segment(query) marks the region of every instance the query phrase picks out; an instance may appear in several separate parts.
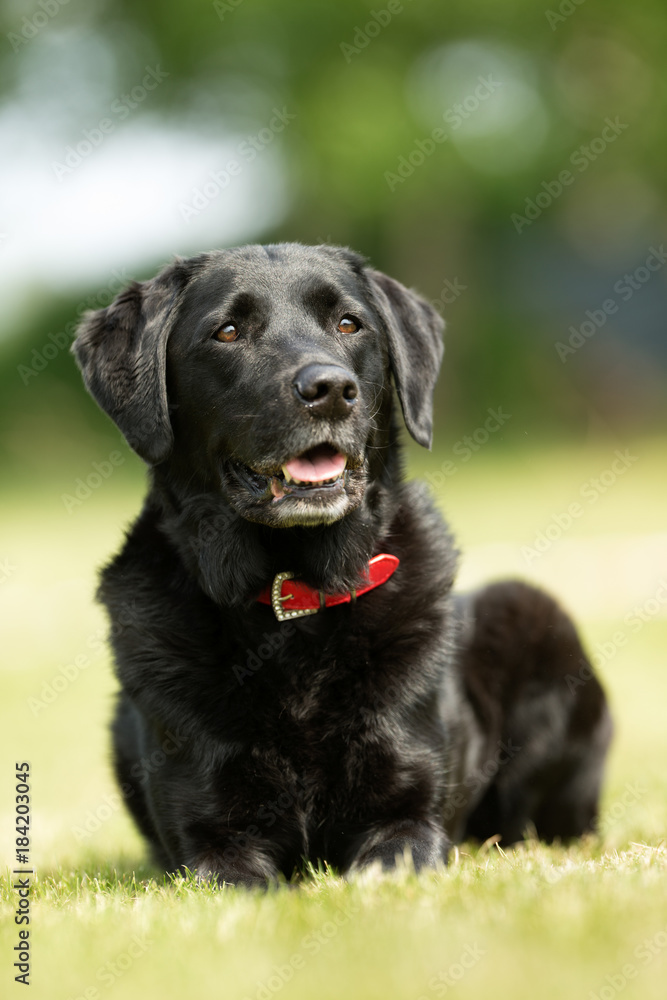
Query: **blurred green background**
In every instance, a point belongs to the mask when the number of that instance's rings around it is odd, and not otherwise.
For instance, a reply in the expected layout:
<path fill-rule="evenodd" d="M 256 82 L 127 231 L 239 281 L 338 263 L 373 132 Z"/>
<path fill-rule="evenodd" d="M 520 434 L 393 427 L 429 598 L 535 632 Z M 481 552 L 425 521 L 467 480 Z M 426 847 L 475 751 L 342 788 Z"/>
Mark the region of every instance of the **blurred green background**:
<path fill-rule="evenodd" d="M 647 433 L 665 427 L 667 267 L 660 257 L 666 214 L 665 152 L 667 11 L 659 1 L 565 0 L 550 7 L 523 0 L 407 0 L 373 7 L 350 0 L 318 5 L 296 0 L 195 0 L 191 3 L 48 0 L 33 5 L 11 0 L 3 6 L 2 123 L 4 139 L 2 243 L 3 315 L 0 449 L 12 475 L 60 473 L 69 462 L 75 470 L 115 442 L 113 431 L 84 395 L 67 349 L 77 317 L 87 307 L 104 304 L 130 278 L 147 278 L 174 254 L 251 241 L 294 240 L 348 244 L 438 304 L 448 320 L 447 359 L 437 394 L 437 442 L 441 446 L 478 427 L 488 408 L 503 405 L 512 415 L 501 439 L 525 445 Z"/>
<path fill-rule="evenodd" d="M 408 446 L 410 472 L 424 478 L 449 516 L 463 551 L 460 587 L 514 573 L 547 585 L 576 616 L 611 699 L 617 727 L 595 860 L 546 852 L 539 863 L 566 871 L 578 865 L 582 884 L 557 896 L 524 882 L 533 857 L 515 864 L 526 898 L 515 924 L 502 881 L 484 886 L 485 859 L 463 873 L 452 919 L 445 897 L 432 940 L 409 938 L 416 906 L 423 917 L 426 898 L 400 892 L 372 913 L 364 933 L 370 941 L 379 911 L 397 924 L 379 940 L 372 970 L 353 931 L 292 995 L 417 996 L 441 943 L 484 925 L 495 940 L 497 911 L 506 919 L 501 955 L 490 961 L 482 983 L 461 984 L 460 996 L 571 997 L 601 989 L 620 959 L 628 918 L 638 939 L 659 929 L 659 886 L 620 880 L 642 843 L 665 868 L 664 650 L 667 636 L 667 10 L 659 0 L 560 0 L 549 7 L 523 0 L 7 0 L 0 14 L 0 489 L 6 518 L 0 547 L 4 714 L 2 760 L 31 759 L 34 771 L 35 860 L 43 876 L 64 866 L 42 915 L 41 996 L 50 970 L 60 966 L 62 985 L 50 996 L 77 996 L 91 982 L 101 955 L 121 950 L 127 909 L 96 895 L 80 901 L 99 871 L 115 867 L 120 873 L 142 868 L 143 846 L 116 800 L 107 759 L 106 723 L 115 682 L 103 643 L 104 619 L 92 599 L 97 568 L 119 547 L 123 528 L 139 509 L 145 473 L 112 425 L 86 395 L 68 349 L 83 310 L 106 305 L 126 281 L 149 277 L 173 255 L 259 240 L 345 243 L 430 299 L 447 319 L 446 360 L 436 394 L 435 451 Z M 209 945 L 262 964 L 278 934 L 252 915 Z M 163 970 L 183 936 L 206 933 L 208 908 L 196 919 L 179 915 L 149 966 L 151 981 L 167 985 Z M 0 782 L 3 857 L 12 858 L 10 770 Z M 659 962 L 626 997 L 663 997 Z M 90 934 L 79 933 L 74 962 L 58 958 L 71 945 L 71 908 L 84 915 Z M 182 995 L 194 970 L 183 955 L 173 995 Z M 525 979 L 521 944 L 540 911 Z M 554 920 L 580 942 L 548 940 Z M 288 912 L 281 924 L 286 935 L 299 932 Z M 133 889 L 123 904 L 140 918 Z M 136 995 L 150 993 L 151 983 L 136 980 Z"/>

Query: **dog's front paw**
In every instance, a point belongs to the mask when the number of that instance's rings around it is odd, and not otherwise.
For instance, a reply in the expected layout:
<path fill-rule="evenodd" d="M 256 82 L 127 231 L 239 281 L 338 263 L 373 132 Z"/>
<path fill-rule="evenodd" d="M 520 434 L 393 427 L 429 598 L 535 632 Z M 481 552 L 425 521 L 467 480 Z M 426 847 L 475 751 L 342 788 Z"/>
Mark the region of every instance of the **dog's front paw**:
<path fill-rule="evenodd" d="M 215 884 L 219 887 L 226 885 L 249 889 L 261 888 L 266 889 L 270 884 L 278 881 L 280 874 L 274 862 L 260 851 L 255 850 L 233 860 L 225 856 L 225 851 L 210 852 L 195 859 L 191 863 L 181 866 L 184 870 L 193 873 L 198 880 Z"/>
<path fill-rule="evenodd" d="M 436 824 L 420 822 L 405 821 L 372 831 L 358 847 L 357 852 L 348 870 L 348 875 L 354 875 L 372 866 L 378 867 L 383 871 L 388 871 L 400 866 L 412 867 L 416 871 L 443 867 L 446 863 L 449 845 L 443 830 Z"/>

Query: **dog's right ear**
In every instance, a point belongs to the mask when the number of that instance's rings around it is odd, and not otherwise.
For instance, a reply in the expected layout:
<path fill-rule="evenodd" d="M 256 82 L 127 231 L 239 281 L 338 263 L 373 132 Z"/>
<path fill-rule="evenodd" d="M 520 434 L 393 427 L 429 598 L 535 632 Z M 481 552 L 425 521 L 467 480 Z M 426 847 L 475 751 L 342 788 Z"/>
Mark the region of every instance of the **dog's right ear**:
<path fill-rule="evenodd" d="M 149 464 L 154 465 L 163 461 L 172 449 L 173 435 L 169 417 L 166 386 L 166 348 L 168 336 L 174 320 L 179 295 L 187 281 L 187 272 L 183 261 L 177 260 L 152 280 L 141 283 L 134 282 L 106 308 L 87 313 L 82 320 L 72 348 L 89 392 L 120 429 L 131 447 Z"/>

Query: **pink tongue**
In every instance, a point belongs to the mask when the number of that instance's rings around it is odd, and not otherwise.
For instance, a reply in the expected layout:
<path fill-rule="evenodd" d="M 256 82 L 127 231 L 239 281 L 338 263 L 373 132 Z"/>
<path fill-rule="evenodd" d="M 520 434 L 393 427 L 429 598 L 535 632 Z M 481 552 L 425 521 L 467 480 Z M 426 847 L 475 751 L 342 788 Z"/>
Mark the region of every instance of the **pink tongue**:
<path fill-rule="evenodd" d="M 346 461 L 345 456 L 340 453 L 324 454 L 315 452 L 305 455 L 292 459 L 284 465 L 291 477 L 307 482 L 315 482 L 328 479 L 336 478 L 345 470 Z"/>

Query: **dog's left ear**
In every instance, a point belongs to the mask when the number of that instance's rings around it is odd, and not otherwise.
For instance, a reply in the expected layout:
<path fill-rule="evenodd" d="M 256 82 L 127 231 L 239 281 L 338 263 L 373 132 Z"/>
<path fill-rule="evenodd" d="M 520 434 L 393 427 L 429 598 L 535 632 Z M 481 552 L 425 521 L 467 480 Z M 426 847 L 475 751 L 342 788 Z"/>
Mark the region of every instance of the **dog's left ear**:
<path fill-rule="evenodd" d="M 419 444 L 427 448 L 431 448 L 433 415 L 433 393 L 444 351 L 442 336 L 444 322 L 437 312 L 428 302 L 393 279 L 378 271 L 367 269 L 366 274 L 370 282 L 379 311 L 387 330 L 390 359 L 397 391 L 408 431 Z"/>

